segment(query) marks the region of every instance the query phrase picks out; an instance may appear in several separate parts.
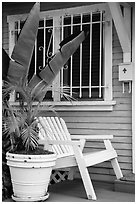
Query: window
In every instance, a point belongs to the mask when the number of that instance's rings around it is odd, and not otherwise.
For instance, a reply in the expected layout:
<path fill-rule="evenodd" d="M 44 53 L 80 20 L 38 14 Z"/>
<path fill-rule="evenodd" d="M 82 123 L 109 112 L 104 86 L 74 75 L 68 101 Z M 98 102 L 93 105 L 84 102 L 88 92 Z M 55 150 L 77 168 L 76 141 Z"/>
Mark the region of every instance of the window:
<path fill-rule="evenodd" d="M 77 104 L 81 104 L 88 101 L 88 104 L 93 103 L 93 101 L 100 102 L 110 102 L 112 99 L 112 33 L 111 16 L 108 9 L 107 4 L 97 4 L 95 5 L 72 8 L 61 10 L 50 11 L 41 13 L 41 21 L 40 19 L 38 34 L 30 67 L 29 76 L 29 80 L 34 73 L 39 73 L 46 64 L 49 59 L 54 55 L 59 48 L 60 42 L 71 34 L 79 32 L 81 30 L 88 30 L 89 34 L 86 39 L 79 47 L 77 50 L 64 66 L 50 87 L 45 97 L 45 101 L 59 102 L 63 104 L 67 103 L 63 101 L 63 97 L 59 90 L 63 91 L 67 88 L 69 94 L 77 100 Z M 21 15 L 19 16 L 9 16 L 8 20 L 9 24 L 10 32 L 10 54 L 21 30 L 24 22 L 21 19 Z"/>

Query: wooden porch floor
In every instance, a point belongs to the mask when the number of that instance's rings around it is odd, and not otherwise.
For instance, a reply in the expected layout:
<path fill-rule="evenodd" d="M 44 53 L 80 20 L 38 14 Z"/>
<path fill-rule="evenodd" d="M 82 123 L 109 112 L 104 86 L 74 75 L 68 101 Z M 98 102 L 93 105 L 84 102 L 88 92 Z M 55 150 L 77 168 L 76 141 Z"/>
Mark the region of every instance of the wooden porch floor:
<path fill-rule="evenodd" d="M 66 181 L 56 184 L 49 186 L 49 192 L 50 194 L 49 199 L 43 202 L 94 202 L 96 201 L 88 200 L 86 197 L 85 191 L 81 180 L 79 179 L 75 179 L 77 180 L 70 181 Z M 97 201 L 95 202 L 135 202 L 135 194 L 126 193 L 120 192 L 114 192 L 113 187 L 114 185 L 112 184 L 100 182 L 94 182 L 93 185 L 94 185 L 97 197 Z M 5 202 L 13 202 L 12 199 L 7 199 L 9 200 L 2 201 Z"/>

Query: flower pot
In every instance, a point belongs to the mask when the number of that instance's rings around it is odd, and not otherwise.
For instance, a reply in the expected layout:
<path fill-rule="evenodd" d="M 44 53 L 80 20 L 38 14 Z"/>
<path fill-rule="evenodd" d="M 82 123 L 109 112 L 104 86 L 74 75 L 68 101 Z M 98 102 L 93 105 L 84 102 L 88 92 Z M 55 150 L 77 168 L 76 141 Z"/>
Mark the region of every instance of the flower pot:
<path fill-rule="evenodd" d="M 45 200 L 50 196 L 47 192 L 48 186 L 50 179 L 52 168 L 55 164 L 56 158 L 56 154 L 38 155 L 31 155 L 15 154 L 7 152 L 6 156 L 7 162 L 8 167 L 9 165 L 11 177 L 14 195 L 12 197 L 13 200 L 18 201 L 40 201 Z"/>

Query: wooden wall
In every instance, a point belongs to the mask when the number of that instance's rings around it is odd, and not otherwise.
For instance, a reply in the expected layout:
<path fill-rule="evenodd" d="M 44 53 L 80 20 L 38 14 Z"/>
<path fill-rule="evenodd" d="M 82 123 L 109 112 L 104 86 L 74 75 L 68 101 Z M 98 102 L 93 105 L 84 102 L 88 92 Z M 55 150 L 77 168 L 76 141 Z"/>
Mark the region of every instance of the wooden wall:
<path fill-rule="evenodd" d="M 119 156 L 118 159 L 124 175 L 132 171 L 132 142 L 131 144 L 132 139 L 131 130 L 132 126 L 131 119 L 132 98 L 131 93 L 128 93 L 128 88 L 127 84 L 125 93 L 122 93 L 122 84 L 118 80 L 118 64 L 122 62 L 122 52 L 118 38 L 114 26 L 113 27 L 113 100 L 117 101 L 112 112 L 91 112 L 93 111 L 83 112 L 78 111 L 70 112 L 59 112 L 60 116 L 64 118 L 66 122 L 69 129 L 70 133 L 75 134 L 114 134 L 113 144 Z M 2 30 L 3 38 L 2 43 L 4 48 L 8 51 L 8 27 L 6 21 L 6 16 L 10 14 L 26 13 L 26 10 L 31 8 L 32 3 L 28 3 L 28 7 L 23 3 L 22 7 L 18 8 L 16 4 L 11 7 L 3 4 L 3 19 Z M 115 178 L 113 170 L 109 162 L 105 162 L 105 163 L 97 165 L 94 167 L 89 168 L 92 178 L 98 180 L 102 180 L 113 181 Z M 46 7 L 46 9 L 63 8 L 65 6 L 60 3 L 60 5 L 56 3 L 52 8 L 50 4 L 48 8 L 48 3 L 43 7 L 43 11 Z M 97 146 L 97 142 L 92 143 L 87 141 L 85 151 L 88 151 L 90 147 L 98 148 Z M 82 3 L 77 3 L 67 2 L 66 7 L 78 6 Z M 42 111 L 42 115 L 46 115 L 46 113 Z M 102 143 L 99 143 L 101 149 L 102 147 Z M 77 172 L 76 177 L 80 176 Z"/>

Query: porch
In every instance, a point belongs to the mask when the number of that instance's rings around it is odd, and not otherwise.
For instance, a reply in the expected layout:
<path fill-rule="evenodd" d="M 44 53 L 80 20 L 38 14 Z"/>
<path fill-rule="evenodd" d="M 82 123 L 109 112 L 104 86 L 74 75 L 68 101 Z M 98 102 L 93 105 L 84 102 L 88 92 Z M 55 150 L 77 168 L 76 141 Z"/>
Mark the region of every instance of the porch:
<path fill-rule="evenodd" d="M 76 179 L 72 181 L 66 181 L 55 184 L 49 186 L 49 191 L 50 195 L 47 201 L 45 202 L 95 202 L 86 198 L 86 194 L 81 179 Z M 95 188 L 97 196 L 97 200 L 96 202 L 135 202 L 135 194 L 131 193 L 119 192 L 114 191 L 114 184 L 106 182 L 99 182 L 95 181 L 97 182 L 93 182 L 93 184 Z M 13 202 L 12 199 L 8 199 L 3 202 Z"/>
<path fill-rule="evenodd" d="M 130 17 L 131 13 L 127 13 L 127 3 L 124 8 L 123 4 L 120 11 L 120 6 L 114 5 L 110 6 L 112 11 L 111 12 L 114 21 L 115 27 L 112 24 L 111 16 L 108 11 L 109 21 L 105 17 L 106 24 L 107 25 L 101 28 L 107 28 L 107 32 L 105 31 L 105 46 L 105 56 L 108 56 L 104 60 L 107 65 L 102 73 L 103 75 L 106 74 L 106 84 L 109 84 L 109 87 L 103 86 L 106 91 L 102 98 L 106 100 L 104 105 L 104 101 L 89 101 L 91 94 L 90 91 L 88 96 L 89 98 L 87 101 L 80 101 L 78 105 L 76 104 L 77 109 L 69 107 L 67 103 L 63 101 L 57 101 L 60 105 L 58 111 L 60 111 L 60 116 L 64 118 L 71 133 L 74 134 L 99 134 L 98 131 L 102 134 L 113 134 L 114 136 L 113 144 L 118 153 L 120 165 L 124 175 L 134 170 L 134 146 L 135 142 L 132 134 L 134 127 L 134 100 L 132 100 L 135 96 L 123 89 L 123 94 L 122 91 L 122 82 L 119 81 L 118 69 L 119 63 L 121 63 L 129 61 L 131 52 L 130 47 L 130 42 L 128 38 L 128 33 L 123 31 L 127 30 L 122 24 L 125 19 L 129 32 L 131 31 L 129 22 L 131 22 Z M 81 180 L 79 179 L 72 181 L 66 181 L 56 184 L 50 186 L 49 189 L 50 196 L 46 202 L 94 202 L 91 200 L 87 200 L 85 191 Z M 18 4 L 13 4 L 13 8 L 5 6 L 3 26 L 3 47 L 10 53 L 15 43 L 13 39 L 15 36 L 8 34 L 13 33 L 15 25 L 17 24 L 17 29 L 19 34 L 21 19 L 12 19 L 11 14 L 15 15 L 20 13 L 24 15 L 27 11 L 27 6 L 22 7 Z M 128 192 L 122 192 L 114 191 L 114 184 L 108 183 L 106 178 L 106 182 L 93 182 L 97 196 L 97 202 L 135 202 L 135 195 Z M 100 169 L 94 169 L 94 173 L 100 176 L 111 176 L 112 172 L 108 172 L 110 167 L 102 165 Z M 45 3 L 45 7 L 41 6 L 43 11 L 43 16 L 42 23 L 46 22 L 46 12 L 47 8 Z M 96 143 L 87 142 L 86 146 L 87 152 L 89 148 L 96 148 Z M 96 3 L 94 3 L 89 11 L 89 19 L 92 19 L 92 13 L 96 7 Z M 133 54 L 132 59 L 134 62 L 134 23 L 132 27 L 133 29 L 132 44 Z M 56 22 L 57 20 L 52 13 L 52 8 L 57 9 L 59 8 L 49 5 L 49 10 L 51 9 L 51 11 L 53 22 Z M 59 14 L 58 20 L 67 18 L 62 11 Z M 101 84 L 99 82 L 99 100 L 102 94 Z M 97 5 L 102 16 L 103 5 Z M 128 14 L 123 17 L 119 16 L 122 12 Z M 11 198 L 3 201 L 6 202 L 13 202 Z M 42 111 L 42 115 L 46 116 L 46 109 Z M 80 83 L 80 98 L 81 96 L 82 87 Z M 114 107 L 106 110 L 107 105 Z M 82 9 L 78 15 L 82 18 Z M 47 32 L 45 26 L 42 33 Z M 134 93 L 134 83 L 132 83 L 132 89 Z M 104 25 L 105 22 L 101 20 L 101 25 Z M 12 28 L 9 33 L 8 25 Z M 91 74 L 88 80 L 89 79 L 91 87 Z M 11 23 L 6 21 L 11 18 Z M 91 72 L 91 66 L 89 66 L 89 71 Z M 70 82 L 70 89 L 72 90 L 72 86 Z M 89 21 L 90 25 L 95 24 Z M 61 8 L 64 8 L 64 4 L 62 4 Z M 100 37 L 102 32 L 98 32 Z M 108 54 L 112 55 L 109 59 Z M 73 11 L 72 7 L 69 12 Z M 105 13 L 103 12 L 103 16 L 107 14 Z M 55 97 L 55 101 L 59 99 Z M 114 101 L 110 101 L 112 97 Z M 116 9 L 118 16 L 115 12 Z M 55 44 L 54 50 L 57 45 Z M 99 81 L 101 82 L 101 76 Z M 57 86 L 60 86 L 59 82 Z M 55 96 L 56 94 L 50 94 Z M 88 108 L 90 105 L 90 111 Z M 101 67 L 101 66 L 97 68 L 100 69 Z M 107 101 L 111 102 L 108 104 Z M 91 37 L 95 35 L 90 35 Z M 98 55 L 102 52 L 100 51 Z M 82 78 L 82 73 L 80 79 Z"/>

